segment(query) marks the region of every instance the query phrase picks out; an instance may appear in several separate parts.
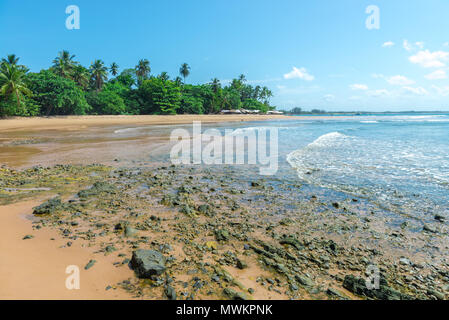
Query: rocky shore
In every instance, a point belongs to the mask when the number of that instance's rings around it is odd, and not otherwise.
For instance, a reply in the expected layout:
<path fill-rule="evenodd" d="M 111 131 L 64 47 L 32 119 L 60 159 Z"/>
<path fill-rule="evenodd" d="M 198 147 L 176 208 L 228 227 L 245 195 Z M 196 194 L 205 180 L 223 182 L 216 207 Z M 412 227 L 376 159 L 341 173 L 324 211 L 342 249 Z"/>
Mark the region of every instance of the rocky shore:
<path fill-rule="evenodd" d="M 122 282 L 109 284 L 104 290 L 126 290 L 132 297 L 146 299 L 437 299 L 447 299 L 449 291 L 448 227 L 443 216 L 435 215 L 434 223 L 422 225 L 416 222 L 398 224 L 397 219 L 377 205 L 366 200 L 312 188 L 292 179 L 257 176 L 255 168 L 178 166 L 155 166 L 129 168 L 109 167 L 101 165 L 60 165 L 52 167 L 37 167 L 21 170 L 0 167 L 0 205 L 34 199 L 41 199 L 41 204 L 33 209 L 32 229 L 51 228 L 57 230 L 67 243 L 57 250 L 63 250 L 77 243 L 90 249 L 95 257 L 81 266 L 88 272 L 105 256 L 113 256 L 117 274 L 131 267 L 134 277 L 124 277 Z M 370 289 L 367 280 L 373 267 L 379 271 L 378 289 Z M 22 241 L 33 241 L 33 234 L 24 235 Z"/>

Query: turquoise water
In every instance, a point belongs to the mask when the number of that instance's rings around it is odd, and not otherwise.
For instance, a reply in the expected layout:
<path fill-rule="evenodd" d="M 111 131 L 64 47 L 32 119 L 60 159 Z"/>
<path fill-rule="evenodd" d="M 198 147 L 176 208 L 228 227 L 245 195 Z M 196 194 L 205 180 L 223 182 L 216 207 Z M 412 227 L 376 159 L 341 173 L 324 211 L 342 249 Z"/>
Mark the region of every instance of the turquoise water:
<path fill-rule="evenodd" d="M 395 212 L 418 218 L 429 217 L 436 213 L 449 215 L 449 114 L 413 114 L 397 114 L 342 117 L 334 117 L 330 120 L 286 120 L 254 123 L 247 125 L 240 124 L 242 131 L 275 126 L 279 129 L 279 144 L 280 166 L 290 166 L 299 180 L 305 183 L 344 192 L 356 196 L 365 198 Z"/>

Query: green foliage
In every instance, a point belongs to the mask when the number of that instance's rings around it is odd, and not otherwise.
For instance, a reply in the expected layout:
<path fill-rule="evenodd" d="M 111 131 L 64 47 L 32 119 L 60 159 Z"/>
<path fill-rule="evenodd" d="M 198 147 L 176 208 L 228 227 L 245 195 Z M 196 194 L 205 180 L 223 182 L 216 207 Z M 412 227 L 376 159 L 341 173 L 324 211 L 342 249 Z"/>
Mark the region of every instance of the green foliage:
<path fill-rule="evenodd" d="M 36 73 L 28 73 L 28 68 L 18 64 L 19 58 L 14 55 L 9 55 L 0 61 L 0 116 L 31 116 L 39 114 L 54 115 L 87 114 L 174 114 L 178 113 L 191 114 L 218 113 L 222 110 L 241 109 L 259 110 L 263 113 L 275 109 L 268 103 L 273 94 L 267 87 L 249 85 L 244 74 L 233 80 L 229 85 L 223 87 L 218 78 L 212 79 L 210 83 L 197 85 L 184 84 L 190 73 L 190 66 L 185 62 L 179 69 L 180 75 L 172 81 L 166 72 L 160 73 L 157 77 L 151 76 L 150 60 L 144 59 L 140 60 L 135 68 L 125 69 L 120 73 L 118 65 L 113 62 L 108 68 L 102 60 L 95 60 L 88 69 L 75 60 L 75 56 L 64 50 L 53 61 L 52 68 Z M 109 72 L 115 77 L 108 81 Z"/>
<path fill-rule="evenodd" d="M 165 81 L 159 78 L 151 78 L 151 79 L 143 81 L 139 89 L 140 95 L 144 102 L 143 108 L 141 113 L 146 114 L 176 114 L 177 109 L 180 107 L 181 97 L 181 93 L 180 89 L 175 82 L 169 80 Z"/>
<path fill-rule="evenodd" d="M 265 113 L 270 110 L 269 106 L 266 105 L 257 100 L 253 99 L 248 99 L 243 102 L 243 108 L 249 110 L 259 110 L 263 113 Z"/>
<path fill-rule="evenodd" d="M 72 114 L 81 115 L 86 113 L 91 108 L 86 101 L 84 93 L 80 87 L 72 80 L 64 78 L 55 74 L 49 70 L 44 70 L 39 73 L 30 73 L 27 77 L 28 88 L 34 93 L 32 99 L 34 104 L 39 106 L 42 113 L 46 115 L 67 115 Z"/>
<path fill-rule="evenodd" d="M 99 92 L 94 91 L 87 94 L 87 100 L 89 104 L 92 108 L 92 112 L 95 114 L 109 114 L 116 115 L 125 113 L 126 107 L 124 101 L 119 94 L 111 90 L 105 89 Z"/>

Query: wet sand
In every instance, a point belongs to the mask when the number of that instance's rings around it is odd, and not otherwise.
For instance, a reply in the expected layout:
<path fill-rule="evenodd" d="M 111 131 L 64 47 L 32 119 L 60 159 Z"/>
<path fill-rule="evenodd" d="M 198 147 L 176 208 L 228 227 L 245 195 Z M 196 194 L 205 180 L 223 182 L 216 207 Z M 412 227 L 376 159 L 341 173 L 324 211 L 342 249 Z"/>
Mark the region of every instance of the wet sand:
<path fill-rule="evenodd" d="M 74 163 L 78 164 L 101 163 L 111 165 L 121 159 L 130 163 L 139 158 L 147 158 L 167 147 L 170 126 L 191 125 L 193 121 L 200 121 L 204 124 L 227 122 L 262 121 L 277 119 L 297 119 L 297 117 L 266 115 L 188 115 L 162 116 L 144 115 L 142 116 L 74 116 L 43 118 L 22 118 L 0 119 L 0 165 L 4 164 L 16 168 L 30 167 L 37 164 L 44 165 L 52 165 L 64 163 Z M 145 134 L 138 134 L 141 129 L 147 130 Z M 166 127 L 165 131 L 159 128 Z"/>
<path fill-rule="evenodd" d="M 10 131 L 36 131 L 44 129 L 47 130 L 62 130 L 66 131 L 79 130 L 94 126 L 133 125 L 150 125 L 185 124 L 194 121 L 200 121 L 206 123 L 228 122 L 249 121 L 258 121 L 278 119 L 299 119 L 297 117 L 278 115 L 168 115 L 164 116 L 158 115 L 140 115 L 132 116 L 120 115 L 118 116 L 71 116 L 49 117 L 16 118 L 6 119 L 0 119 L 0 133 Z M 319 117 L 309 117 L 305 116 L 304 119 L 315 119 Z"/>
<path fill-rule="evenodd" d="M 66 243 L 56 231 L 47 227 L 39 230 L 33 229 L 29 217 L 32 212 L 32 208 L 41 202 L 33 200 L 0 207 L 0 299 L 25 299 L 29 300 L 48 299 L 130 299 L 131 295 L 119 290 L 104 290 L 109 285 L 113 285 L 124 278 L 132 276 L 132 271 L 123 268 L 119 273 L 113 265 L 109 256 L 98 260 L 94 267 L 84 271 L 84 266 L 94 257 L 93 250 L 87 247 L 83 247 L 79 241 L 70 247 L 65 247 Z M 68 265 L 75 265 L 79 267 L 80 273 L 80 290 L 68 290 L 65 285 L 67 277 L 71 275 L 65 273 Z M 22 240 L 25 235 L 34 235 L 32 239 Z"/>

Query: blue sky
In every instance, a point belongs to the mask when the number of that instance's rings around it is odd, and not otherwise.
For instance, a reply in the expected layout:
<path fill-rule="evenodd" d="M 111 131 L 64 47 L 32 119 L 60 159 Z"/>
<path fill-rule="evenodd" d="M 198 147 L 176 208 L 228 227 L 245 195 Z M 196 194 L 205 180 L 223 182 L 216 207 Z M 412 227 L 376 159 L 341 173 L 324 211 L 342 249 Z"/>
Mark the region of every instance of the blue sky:
<path fill-rule="evenodd" d="M 167 72 L 172 76 L 177 76 L 180 64 L 187 62 L 191 67 L 190 83 L 204 83 L 215 77 L 225 81 L 244 73 L 250 83 L 269 86 L 275 94 L 272 102 L 280 108 L 289 109 L 296 106 L 308 109 L 317 107 L 329 110 L 449 110 L 449 18 L 449 0 L 405 1 L 319 0 L 311 1 L 289 0 L 204 0 L 174 1 L 134 0 L 129 1 L 79 0 L 64 1 L 0 0 L 0 56 L 13 53 L 21 57 L 21 62 L 35 71 L 48 67 L 59 51 L 65 49 L 76 55 L 76 59 L 86 66 L 99 57 L 108 64 L 115 61 L 122 68 L 133 67 L 141 57 L 150 60 L 153 73 Z M 77 5 L 80 9 L 80 30 L 66 30 L 65 23 L 67 16 L 65 10 L 68 5 Z M 365 11 L 368 5 L 376 5 L 380 11 L 380 29 L 367 30 L 365 22 L 369 15 Z"/>

